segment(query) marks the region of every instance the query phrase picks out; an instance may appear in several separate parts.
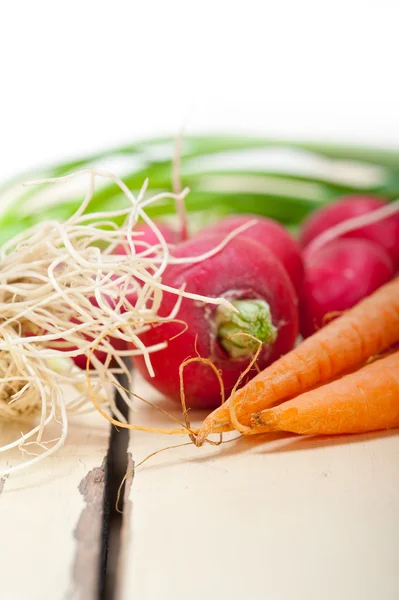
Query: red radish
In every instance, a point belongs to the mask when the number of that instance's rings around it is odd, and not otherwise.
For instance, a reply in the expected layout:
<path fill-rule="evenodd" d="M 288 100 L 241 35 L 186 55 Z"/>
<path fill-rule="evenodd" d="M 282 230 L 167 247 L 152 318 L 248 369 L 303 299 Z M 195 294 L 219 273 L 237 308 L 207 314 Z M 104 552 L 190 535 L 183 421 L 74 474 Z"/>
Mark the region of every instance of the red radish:
<path fill-rule="evenodd" d="M 125 341 L 119 338 L 109 335 L 108 340 L 113 347 L 117 350 L 125 350 L 127 345 Z M 71 358 L 77 366 L 83 370 L 87 369 L 86 368 L 87 362 L 87 358 L 85 354 L 80 354 Z M 106 353 L 95 349 L 94 353 L 96 357 L 103 363 L 105 363 L 106 357 Z M 107 300 L 110 308 L 114 308 L 116 304 L 112 299 L 108 297 Z M 94 307 L 95 306 L 98 307 L 98 303 L 95 297 L 89 298 Z M 81 322 L 78 318 L 72 318 L 70 322 L 77 324 Z M 68 347 L 62 349 L 65 351 L 71 351 L 76 350 L 76 347 Z M 85 338 L 90 341 L 90 339 L 86 334 Z"/>
<path fill-rule="evenodd" d="M 139 223 L 134 229 L 135 232 L 140 231 L 142 235 L 133 237 L 133 241 L 137 252 L 142 252 L 146 250 L 148 246 L 159 245 L 159 240 L 154 231 L 147 223 Z M 180 234 L 166 224 L 161 222 L 155 222 L 160 232 L 163 236 L 167 244 L 174 244 L 178 243 Z M 125 255 L 129 248 L 121 244 L 116 247 L 114 254 Z M 135 292 L 131 292 L 128 297 L 129 300 L 133 306 L 137 299 L 137 295 Z M 148 253 L 147 258 L 155 255 L 155 253 Z M 123 307 L 121 312 L 124 312 Z"/>
<path fill-rule="evenodd" d="M 142 222 L 135 227 L 135 231 L 143 232 L 143 236 L 137 237 L 137 241 L 143 241 L 147 243 L 152 245 L 159 244 L 159 240 L 154 231 L 147 223 Z M 178 232 L 173 229 L 165 223 L 161 222 L 155 222 L 155 224 L 165 239 L 166 242 L 172 244 L 179 242 L 179 236 Z"/>
<path fill-rule="evenodd" d="M 122 350 L 126 349 L 126 342 L 120 338 L 116 338 L 112 336 L 109 336 L 109 341 L 115 350 Z M 81 370 L 86 370 L 87 362 L 87 358 L 85 354 L 81 354 L 71 358 L 75 363 Z M 99 360 L 104 364 L 106 360 L 106 353 L 101 351 L 95 350 L 94 354 L 98 360 Z M 68 350 L 72 350 L 75 348 L 68 348 Z M 91 339 L 86 336 L 86 339 Z M 113 363 L 110 364 L 113 365 Z"/>
<path fill-rule="evenodd" d="M 245 223 L 256 220 L 256 223 L 238 235 L 248 237 L 257 241 L 270 250 L 280 261 L 286 270 L 299 297 L 303 280 L 304 270 L 301 255 L 300 247 L 282 225 L 271 219 L 251 214 L 243 214 L 245 215 L 230 216 L 218 221 L 201 231 L 197 235 L 213 233 L 223 233 L 228 234 Z"/>
<path fill-rule="evenodd" d="M 145 223 L 139 223 L 134 230 L 143 232 L 143 235 L 135 237 L 133 239 L 138 251 L 143 251 L 145 248 L 142 243 L 153 245 L 159 244 L 159 240 L 151 227 Z M 162 223 L 157 223 L 157 226 L 167 243 L 173 244 L 178 241 L 178 234 L 166 224 Z M 118 350 L 124 350 L 127 344 L 121 339 L 110 336 L 109 340 L 113 347 Z M 87 357 L 83 354 L 82 354 L 72 358 L 76 365 L 82 369 L 86 369 Z M 103 352 L 96 350 L 95 355 L 100 361 L 104 363 L 107 355 Z M 119 245 L 115 250 L 115 254 L 125 254 L 126 250 L 123 245 Z M 136 295 L 133 292 L 129 300 L 134 304 Z M 91 301 L 94 306 L 99 306 L 94 296 Z M 75 348 L 68 348 L 64 350 L 72 351 Z M 110 306 L 113 306 L 111 299 L 109 299 Z"/>
<path fill-rule="evenodd" d="M 216 254 L 194 264 L 169 265 L 161 282 L 178 289 L 186 284 L 186 291 L 213 297 L 224 297 L 236 303 L 240 315 L 221 307 L 200 303 L 184 297 L 177 318 L 187 323 L 188 329 L 178 337 L 171 339 L 167 348 L 150 355 L 156 377 L 150 378 L 142 357 L 134 357 L 134 363 L 148 381 L 164 394 L 180 402 L 179 368 L 185 359 L 199 355 L 212 361 L 221 373 L 226 395 L 229 394 L 258 347 L 258 343 L 244 337 L 228 338 L 232 333 L 245 331 L 262 340 L 264 345 L 258 360 L 258 366 L 262 369 L 293 347 L 298 333 L 298 315 L 296 294 L 286 272 L 280 263 L 269 250 L 257 242 L 245 237 L 236 237 Z M 219 383 L 210 366 L 199 363 L 190 363 L 184 371 L 184 381 L 187 406 L 198 408 L 215 408 L 221 401 Z M 193 238 L 176 246 L 173 253 L 177 257 L 198 256 L 213 249 L 225 239 L 225 233 Z M 156 325 L 140 337 L 148 345 L 169 339 L 183 331 L 180 322 Z M 160 316 L 168 316 L 176 302 L 176 295 L 165 292 L 160 312 Z M 243 383 L 256 374 L 255 368 Z"/>
<path fill-rule="evenodd" d="M 87 362 L 87 357 L 83 354 L 79 355 L 71 358 L 75 363 L 81 370 L 86 370 Z M 116 350 L 124 350 L 126 347 L 126 343 L 121 339 L 110 337 L 109 341 Z M 104 364 L 106 359 L 106 355 L 104 352 L 95 350 L 95 356 Z M 70 348 L 67 350 L 71 350 L 74 348 Z"/>
<path fill-rule="evenodd" d="M 386 252 L 379 246 L 373 242 L 361 239 L 345 239 L 341 238 L 331 242 L 314 253 L 306 265 L 301 311 L 301 332 L 306 337 L 322 326 L 324 317 L 330 313 L 344 311 L 352 307 L 362 299 L 390 280 L 394 275 L 395 270 L 392 261 Z"/>
<path fill-rule="evenodd" d="M 134 232 L 142 232 L 142 235 L 133 237 L 133 240 L 138 252 L 145 250 L 146 246 L 142 244 L 155 245 L 160 244 L 159 240 L 154 231 L 147 223 L 141 222 L 134 227 Z M 166 224 L 161 222 L 155 222 L 156 225 L 168 244 L 176 244 L 179 240 L 179 233 Z M 126 250 L 123 245 L 119 245 L 115 251 L 116 254 L 126 254 Z"/>
<path fill-rule="evenodd" d="M 303 248 L 307 247 L 314 239 L 327 230 L 347 220 L 370 213 L 387 205 L 386 199 L 375 196 L 367 196 L 352 195 L 343 197 L 329 205 L 314 211 L 304 223 L 300 235 L 300 243 Z M 375 242 L 385 249 L 394 262 L 397 268 L 399 267 L 399 212 L 372 224 L 359 227 L 344 234 L 339 237 L 366 239 Z"/>

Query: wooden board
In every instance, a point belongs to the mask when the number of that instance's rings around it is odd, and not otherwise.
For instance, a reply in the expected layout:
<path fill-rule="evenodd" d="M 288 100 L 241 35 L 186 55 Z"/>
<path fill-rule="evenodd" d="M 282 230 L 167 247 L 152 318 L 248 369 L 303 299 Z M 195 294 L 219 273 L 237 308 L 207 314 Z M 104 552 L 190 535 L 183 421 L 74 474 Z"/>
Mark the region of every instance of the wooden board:
<path fill-rule="evenodd" d="M 218 448 L 187 446 L 159 454 L 137 469 L 125 508 L 124 541 L 119 577 L 118 600 L 158 600 L 199 600 L 208 599 L 297 600 L 396 600 L 399 596 L 399 571 L 397 567 L 399 552 L 399 436 L 398 431 L 368 435 L 318 439 L 300 439 L 289 435 L 239 440 Z M 157 449 L 182 440 L 135 432 L 131 434 L 130 451 L 135 462 Z M 170 425 L 166 418 L 145 405 L 140 405 L 140 412 L 132 417 L 148 425 Z M 142 382 L 138 393 L 149 399 L 160 399 Z"/>
<path fill-rule="evenodd" d="M 59 452 L 30 469 L 17 472 L 2 480 L 0 499 L 0 522 L 1 540 L 0 559 L 1 571 L 0 596 L 8 600 L 45 600 L 96 600 L 98 595 L 102 524 L 104 497 L 104 469 L 109 437 L 109 427 L 107 422 L 96 413 L 88 417 L 81 417 L 70 420 L 68 437 L 64 446 Z M 4 444 L 14 439 L 19 430 L 8 425 L 1 428 L 0 438 Z M 5 459 L 12 461 L 19 458 L 21 452 L 17 449 L 11 453 L 0 455 L 3 467 Z"/>

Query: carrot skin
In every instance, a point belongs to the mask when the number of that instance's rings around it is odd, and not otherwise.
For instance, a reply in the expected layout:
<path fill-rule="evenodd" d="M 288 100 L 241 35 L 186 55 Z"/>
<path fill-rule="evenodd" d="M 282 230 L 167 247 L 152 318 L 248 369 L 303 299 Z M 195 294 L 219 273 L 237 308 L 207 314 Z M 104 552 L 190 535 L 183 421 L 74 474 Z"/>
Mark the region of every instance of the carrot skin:
<path fill-rule="evenodd" d="M 370 358 L 389 348 L 399 341 L 399 278 L 395 278 L 368 297 L 308 338 L 298 346 L 265 369 L 235 394 L 236 415 L 243 425 L 249 426 L 252 414 L 294 397 L 340 375 L 358 368 Z M 201 444 L 211 432 L 218 432 L 218 427 L 230 425 L 229 400 L 214 411 L 204 420 L 199 433 L 197 443 Z"/>
<path fill-rule="evenodd" d="M 264 410 L 252 416 L 251 421 L 253 428 L 252 433 L 263 433 L 271 431 L 284 431 L 309 435 L 352 434 L 399 427 L 399 351 L 363 367 L 328 384 L 302 394 L 273 408 Z"/>

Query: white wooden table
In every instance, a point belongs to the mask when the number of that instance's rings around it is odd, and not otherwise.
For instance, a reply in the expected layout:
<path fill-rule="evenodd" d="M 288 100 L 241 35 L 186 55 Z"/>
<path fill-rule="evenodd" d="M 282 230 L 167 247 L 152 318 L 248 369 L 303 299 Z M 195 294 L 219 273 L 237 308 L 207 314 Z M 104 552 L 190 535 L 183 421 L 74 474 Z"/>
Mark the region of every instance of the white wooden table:
<path fill-rule="evenodd" d="M 291 600 L 397 600 L 399 593 L 399 431 L 379 434 L 314 440 L 283 436 L 243 439 L 217 448 L 188 446 L 161 453 L 136 470 L 125 516 L 125 532 L 117 598 L 121 600 L 139 599 L 192 600 L 214 599 Z M 177 441 L 142 433 L 131 433 L 130 451 L 137 462 L 156 449 Z M 140 420 L 149 424 L 167 424 L 166 418 L 143 405 L 140 409 Z M 140 393 L 146 397 L 152 393 L 149 387 L 141 385 Z"/>
<path fill-rule="evenodd" d="M 2 489 L 0 497 L 0 529 L 1 533 L 0 560 L 1 597 L 8 600 L 81 599 L 93 600 L 97 598 L 99 582 L 98 574 L 100 561 L 102 523 L 104 496 L 104 470 L 109 438 L 109 428 L 97 414 L 88 418 L 70 421 L 70 429 L 66 444 L 59 452 L 29 469 L 16 472 L 2 480 Z M 0 431 L 1 441 L 14 439 L 18 434 L 17 428 L 3 426 Z M 17 448 L 11 456 L 0 455 L 1 460 L 17 458 L 20 452 Z"/>
<path fill-rule="evenodd" d="M 118 534 L 107 538 L 111 525 L 112 501 L 104 497 L 104 477 L 109 439 L 109 426 L 96 414 L 87 421 L 73 420 L 65 448 L 32 471 L 16 473 L 3 481 L 0 499 L 0 526 L 2 542 L 0 552 L 1 597 L 10 600 L 91 600 L 104 599 L 127 600 L 239 599 L 302 600 L 396 600 L 399 596 L 399 571 L 396 564 L 399 553 L 399 432 L 327 439 L 300 439 L 290 435 L 239 440 L 218 448 L 186 446 L 161 453 L 137 469 L 126 488 L 124 514 L 116 528 Z M 120 442 L 127 434 L 114 434 L 112 443 L 124 454 L 120 461 L 127 469 L 158 448 L 185 440 L 134 432 L 130 436 L 128 455 Z M 167 418 L 143 404 L 131 419 L 146 424 L 170 426 Z M 139 394 L 157 401 L 159 397 L 145 384 L 139 382 Z M 109 570 L 104 570 L 104 559 L 108 543 Z M 13 432 L 0 430 L 4 440 Z"/>

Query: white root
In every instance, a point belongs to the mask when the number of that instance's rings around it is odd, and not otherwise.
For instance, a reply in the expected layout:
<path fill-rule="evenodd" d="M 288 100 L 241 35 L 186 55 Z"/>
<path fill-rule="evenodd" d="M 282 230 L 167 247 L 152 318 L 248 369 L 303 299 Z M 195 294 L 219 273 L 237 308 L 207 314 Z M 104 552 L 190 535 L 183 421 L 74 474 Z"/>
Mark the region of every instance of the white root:
<path fill-rule="evenodd" d="M 116 376 L 123 372 L 130 376 L 124 361 L 134 355 L 143 355 L 149 373 L 153 375 L 151 353 L 167 347 L 168 341 L 146 348 L 139 336 L 153 324 L 176 318 L 183 298 L 189 298 L 207 303 L 231 305 L 224 299 L 208 297 L 173 288 L 162 283 L 162 276 L 168 264 L 182 262 L 172 256 L 171 250 L 158 228 L 146 214 L 145 207 L 163 198 L 172 198 L 178 203 L 183 202 L 187 189 L 177 194 L 165 193 L 146 198 L 147 180 L 136 198 L 123 182 L 112 174 L 101 170 L 87 169 L 88 191 L 79 209 L 65 222 L 49 221 L 38 224 L 5 243 L 0 251 L 0 422 L 27 422 L 31 428 L 13 441 L 0 447 L 0 453 L 19 448 L 25 454 L 31 456 L 33 447 L 39 452 L 27 460 L 14 462 L 0 470 L 0 476 L 34 464 L 57 451 L 65 441 L 68 429 L 68 416 L 94 410 L 85 373 L 75 366 L 71 358 L 80 355 L 87 358 L 95 347 L 96 353 L 91 356 L 91 387 L 99 404 L 123 420 L 114 403 L 113 392 L 117 386 L 124 401 L 133 409 L 130 397 L 118 384 Z M 96 177 L 107 178 L 113 181 L 126 196 L 128 207 L 118 211 L 86 213 L 93 196 Z M 140 238 L 141 233 L 134 230 L 138 219 L 145 220 L 156 236 L 158 244 L 152 247 Z M 158 314 L 164 292 L 174 293 L 176 301 L 170 315 L 162 319 Z M 231 233 L 224 242 L 205 256 L 188 258 L 184 262 L 197 262 L 220 251 L 232 237 Z M 41 180 L 30 184 L 63 183 L 83 172 L 79 172 L 56 179 Z M 59 430 L 58 436 L 44 443 L 45 435 L 57 425 Z M 64 394 L 66 383 L 77 391 L 69 401 Z M 112 220 L 116 217 L 124 217 L 124 225 L 118 228 Z M 125 254 L 116 254 L 115 249 L 121 246 Z M 103 359 L 99 359 L 96 352 L 102 352 Z"/>

